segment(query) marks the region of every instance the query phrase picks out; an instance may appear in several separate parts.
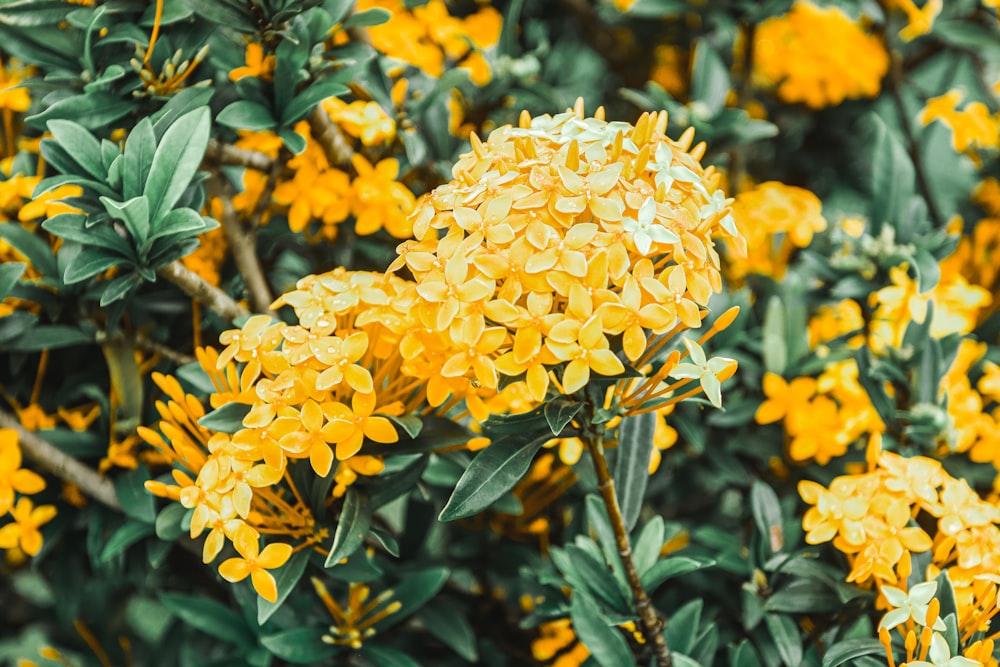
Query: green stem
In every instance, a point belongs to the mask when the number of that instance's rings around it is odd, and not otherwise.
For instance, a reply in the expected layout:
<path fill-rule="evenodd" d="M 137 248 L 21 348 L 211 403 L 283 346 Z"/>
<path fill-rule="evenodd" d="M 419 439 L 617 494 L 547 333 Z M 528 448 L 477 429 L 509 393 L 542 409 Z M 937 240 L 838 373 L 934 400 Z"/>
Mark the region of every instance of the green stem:
<path fill-rule="evenodd" d="M 657 667 L 671 667 L 672 660 L 670 651 L 661 632 L 663 624 L 647 593 L 642 586 L 641 579 L 634 561 L 628 534 L 618 501 L 613 480 L 608 465 L 603 443 L 603 429 L 585 438 L 593 461 L 598 483 L 597 488 L 600 493 L 615 536 L 616 546 L 623 565 L 628 583 L 639 619 L 639 625 L 648 645 L 652 647 L 656 660 Z"/>

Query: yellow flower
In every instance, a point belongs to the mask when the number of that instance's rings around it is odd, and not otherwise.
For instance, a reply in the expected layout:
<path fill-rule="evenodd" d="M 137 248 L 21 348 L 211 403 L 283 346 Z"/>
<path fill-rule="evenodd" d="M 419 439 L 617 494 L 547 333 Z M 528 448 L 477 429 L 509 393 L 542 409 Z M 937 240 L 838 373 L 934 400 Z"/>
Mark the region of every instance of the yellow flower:
<path fill-rule="evenodd" d="M 943 8 L 943 0 L 925 0 L 923 7 L 918 8 L 912 0 L 889 0 L 888 6 L 897 8 L 905 13 L 908 23 L 899 33 L 900 37 L 907 42 L 929 33 L 933 25 L 934 20 Z"/>
<path fill-rule="evenodd" d="M 787 15 L 767 19 L 756 28 L 754 46 L 754 78 L 762 87 L 776 87 L 778 95 L 786 102 L 802 102 L 815 109 L 836 105 L 849 98 L 874 97 L 879 93 L 882 80 L 889 68 L 889 57 L 880 38 L 868 34 L 837 7 L 820 8 L 808 2 L 798 1 Z"/>
<path fill-rule="evenodd" d="M 335 97 L 331 97 L 323 102 L 323 106 L 332 120 L 336 122 L 347 134 L 360 139 L 364 146 L 375 146 L 392 141 L 396 134 L 396 122 L 388 116 L 379 104 L 373 101 L 366 102 L 360 101 L 354 101 L 348 104 Z"/>
<path fill-rule="evenodd" d="M 755 414 L 755 421 L 759 424 L 767 424 L 775 422 L 789 415 L 794 414 L 796 410 L 808 404 L 816 390 L 816 382 L 814 378 L 802 377 L 794 379 L 790 384 L 777 374 L 771 373 L 766 373 L 763 379 L 763 391 L 767 398 L 758 408 Z"/>
<path fill-rule="evenodd" d="M 399 162 L 394 158 L 386 158 L 373 167 L 362 155 L 356 154 L 351 158 L 358 175 L 351 184 L 353 195 L 351 209 L 356 218 L 355 232 L 360 235 L 371 235 L 383 227 L 390 235 L 401 239 L 410 237 L 412 233 L 412 225 L 409 216 L 415 205 L 415 198 L 406 186 L 396 180 L 399 172 Z"/>
<path fill-rule="evenodd" d="M 233 543 L 240 556 L 228 559 L 219 566 L 219 574 L 229 582 L 239 582 L 249 576 L 254 588 L 261 597 L 270 602 L 275 602 L 277 598 L 277 587 L 273 575 L 267 571 L 279 568 L 287 562 L 292 553 L 292 546 L 282 543 L 274 543 L 267 545 L 261 552 L 259 546 L 259 538 L 256 532 L 246 526 L 242 526 L 236 533 Z"/>
<path fill-rule="evenodd" d="M 952 145 L 955 150 L 961 152 L 979 148 L 1000 148 L 1000 115 L 996 114 L 991 115 L 986 105 L 980 102 L 969 102 L 961 112 L 957 108 L 962 98 L 962 91 L 952 90 L 941 96 L 929 99 L 925 107 L 918 116 L 918 120 L 925 126 L 938 119 L 952 130 Z"/>
<path fill-rule="evenodd" d="M 31 100 L 27 88 L 20 85 L 24 79 L 28 78 L 33 72 L 32 68 L 23 67 L 17 59 L 10 59 L 6 66 L 0 60 L 0 109 L 9 112 L 23 113 L 29 109 Z M 14 150 L 14 146 L 7 146 L 8 152 L 12 154 Z"/>
<path fill-rule="evenodd" d="M 338 460 L 348 459 L 360 450 L 365 437 L 379 443 L 393 443 L 398 441 L 399 436 L 391 421 L 384 417 L 372 414 L 376 406 L 376 398 L 374 394 L 355 393 L 352 398 L 350 408 L 339 401 L 323 405 L 325 415 L 329 421 L 325 429 L 329 429 L 330 441 L 336 443 L 336 455 Z"/>
<path fill-rule="evenodd" d="M 247 76 L 253 76 L 266 81 L 273 80 L 275 65 L 275 56 L 272 54 L 264 56 L 262 44 L 255 42 L 249 42 L 246 47 L 245 66 L 237 67 L 229 72 L 229 80 L 236 81 Z"/>
<path fill-rule="evenodd" d="M 0 548 L 6 549 L 19 548 L 30 556 L 37 555 L 42 546 L 43 539 L 39 528 L 56 516 L 57 511 L 55 505 L 43 505 L 35 508 L 30 499 L 22 497 L 10 512 L 13 522 L 0 527 Z"/>
<path fill-rule="evenodd" d="M 45 488 L 45 483 L 44 479 L 31 470 L 21 468 L 22 458 L 21 452 L 17 439 L 17 431 L 10 429 L 0 429 L 0 516 L 7 513 L 14 504 L 15 492 L 23 494 L 37 494 Z"/>

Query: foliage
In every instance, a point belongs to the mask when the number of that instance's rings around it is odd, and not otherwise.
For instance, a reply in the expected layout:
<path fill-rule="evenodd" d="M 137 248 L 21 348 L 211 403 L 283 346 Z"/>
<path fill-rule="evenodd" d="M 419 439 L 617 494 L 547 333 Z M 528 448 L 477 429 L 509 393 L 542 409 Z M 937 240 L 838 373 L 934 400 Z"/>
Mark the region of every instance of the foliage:
<path fill-rule="evenodd" d="M 515 0 L 444 2 L 440 0 L 0 0 L 0 369 L 0 596 L 0 665 L 456 665 L 995 666 L 1000 576 L 1000 160 L 1000 24 L 995 0 L 726 0 Z"/>

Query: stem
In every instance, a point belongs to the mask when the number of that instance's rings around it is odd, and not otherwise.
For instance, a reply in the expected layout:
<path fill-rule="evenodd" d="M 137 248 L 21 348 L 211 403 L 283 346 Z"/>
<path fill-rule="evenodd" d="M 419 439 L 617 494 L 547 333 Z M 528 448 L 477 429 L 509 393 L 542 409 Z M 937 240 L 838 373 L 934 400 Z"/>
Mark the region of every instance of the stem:
<path fill-rule="evenodd" d="M 236 166 L 253 169 L 264 172 L 268 172 L 274 168 L 275 161 L 263 153 L 245 149 L 221 142 L 215 139 L 210 139 L 205 154 L 205 159 L 215 162 L 221 165 Z"/>
<path fill-rule="evenodd" d="M 231 322 L 250 313 L 246 309 L 235 301 L 223 291 L 207 282 L 195 273 L 188 269 L 180 261 L 175 261 L 157 270 L 158 275 L 178 286 L 183 292 L 212 310 L 225 320 Z"/>
<path fill-rule="evenodd" d="M 232 201 L 226 192 L 225 186 L 218 177 L 209 180 L 207 189 L 210 196 L 217 197 L 222 205 L 221 223 L 235 263 L 239 272 L 243 279 L 250 298 L 251 307 L 257 312 L 265 313 L 271 310 L 270 305 L 274 299 L 256 253 L 256 227 L 250 228 L 242 223 L 233 206 Z"/>
<path fill-rule="evenodd" d="M 617 547 L 633 597 L 642 632 L 648 644 L 652 646 L 658 667 L 671 667 L 672 663 L 671 653 L 662 635 L 662 622 L 648 595 L 642 586 L 640 577 L 633 558 L 628 534 L 615 491 L 614 482 L 608 466 L 603 444 L 603 429 L 585 438 L 593 461 L 598 481 L 597 487 L 604 503 L 615 537 Z"/>
<path fill-rule="evenodd" d="M 311 134 L 323 149 L 330 166 L 344 171 L 353 176 L 355 172 L 351 159 L 354 152 L 335 123 L 334 124 L 320 103 L 318 104 L 308 118 Z"/>
<path fill-rule="evenodd" d="M 16 417 L 4 410 L 0 410 L 0 427 L 15 430 L 18 435 L 18 439 L 22 452 L 42 469 L 77 487 L 88 496 L 108 507 L 120 511 L 122 509 L 113 485 L 111 481 L 101 476 L 97 472 L 22 426 Z"/>

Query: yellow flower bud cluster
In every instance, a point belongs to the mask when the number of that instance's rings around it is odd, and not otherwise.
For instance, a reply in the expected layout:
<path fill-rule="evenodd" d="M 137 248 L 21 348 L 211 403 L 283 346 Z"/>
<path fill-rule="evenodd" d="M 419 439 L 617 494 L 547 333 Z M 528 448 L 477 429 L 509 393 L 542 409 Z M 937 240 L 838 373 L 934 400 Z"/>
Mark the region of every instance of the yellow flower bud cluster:
<path fill-rule="evenodd" d="M 808 2 L 800 1 L 786 15 L 766 19 L 756 29 L 753 56 L 755 81 L 763 88 L 776 88 L 778 96 L 784 101 L 794 103 L 802 102 L 814 109 L 837 105 L 847 99 L 877 96 L 889 65 L 889 55 L 878 36 L 868 34 L 837 7 L 820 8 Z"/>

